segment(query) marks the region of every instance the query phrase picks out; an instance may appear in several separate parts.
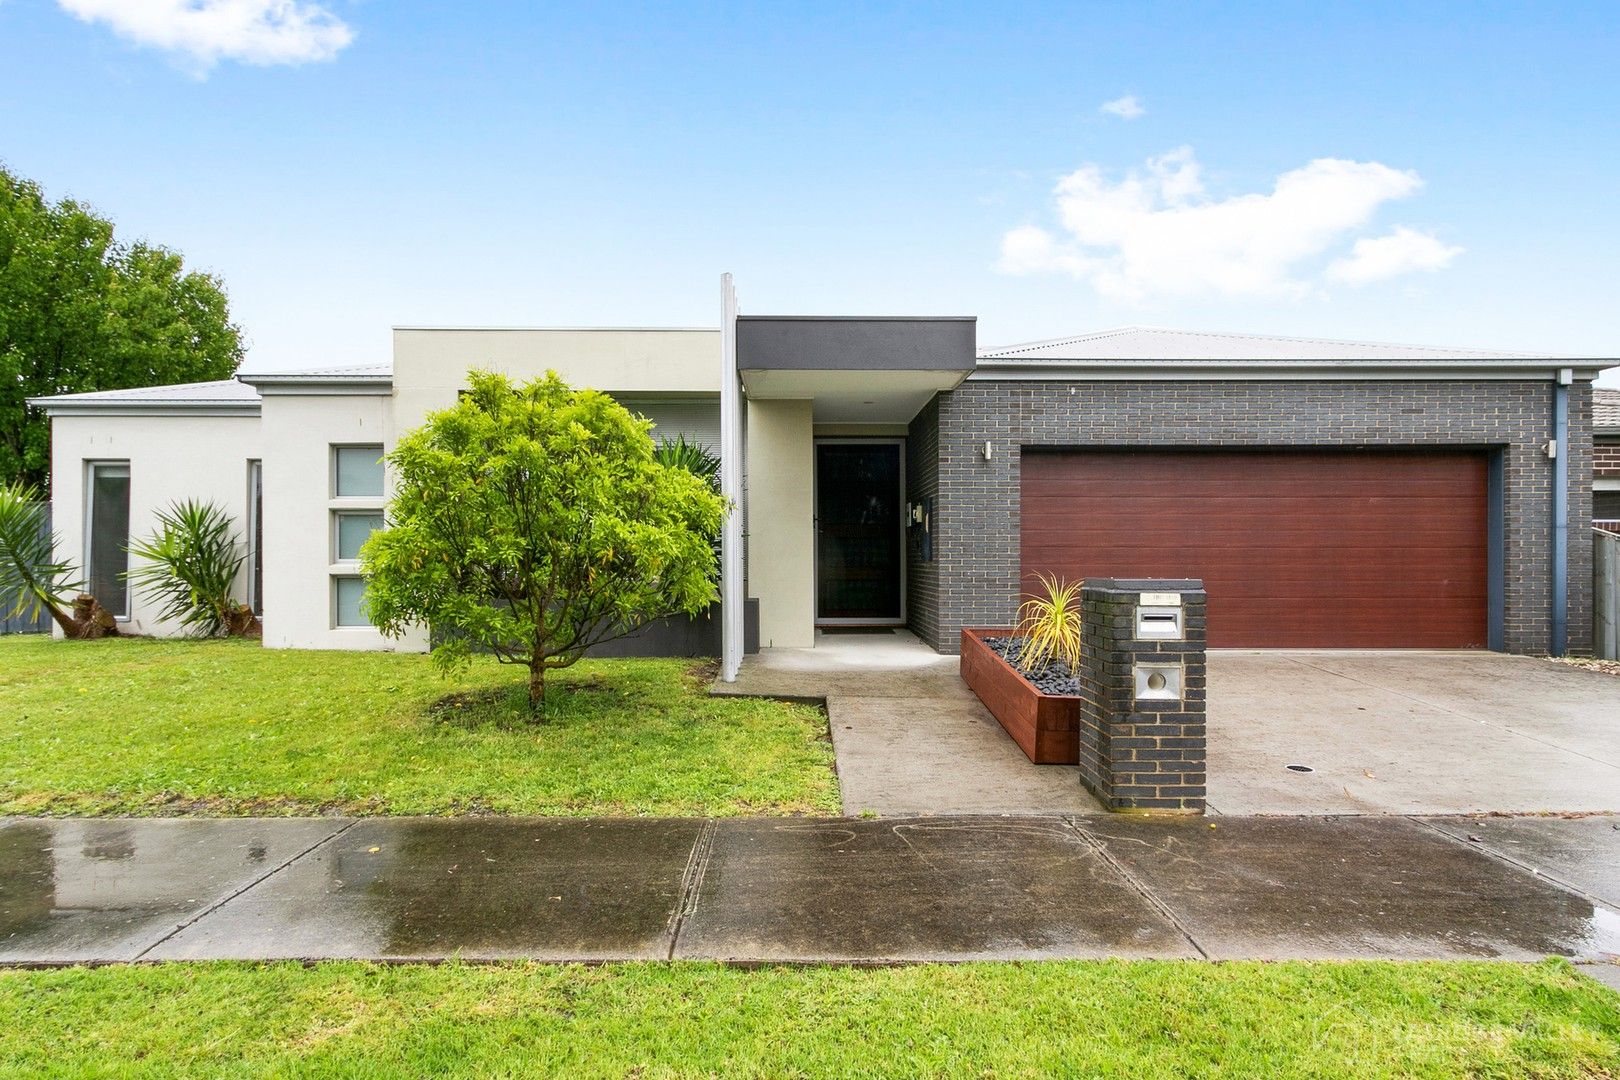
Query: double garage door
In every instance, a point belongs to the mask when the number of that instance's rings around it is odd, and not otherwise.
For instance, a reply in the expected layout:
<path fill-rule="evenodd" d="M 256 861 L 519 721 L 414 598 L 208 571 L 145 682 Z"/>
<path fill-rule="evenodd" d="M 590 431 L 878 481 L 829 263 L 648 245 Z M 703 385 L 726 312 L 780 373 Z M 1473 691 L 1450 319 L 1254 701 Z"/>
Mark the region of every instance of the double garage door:
<path fill-rule="evenodd" d="M 1135 451 L 1049 452 L 1027 449 L 1022 456 L 1021 556 L 1025 589 L 1040 571 L 1071 579 L 1107 577 L 1202 578 L 1209 594 L 1208 645 L 1238 648 L 1427 648 L 1484 647 L 1487 633 L 1487 463 L 1484 454 L 1464 451 Z"/>

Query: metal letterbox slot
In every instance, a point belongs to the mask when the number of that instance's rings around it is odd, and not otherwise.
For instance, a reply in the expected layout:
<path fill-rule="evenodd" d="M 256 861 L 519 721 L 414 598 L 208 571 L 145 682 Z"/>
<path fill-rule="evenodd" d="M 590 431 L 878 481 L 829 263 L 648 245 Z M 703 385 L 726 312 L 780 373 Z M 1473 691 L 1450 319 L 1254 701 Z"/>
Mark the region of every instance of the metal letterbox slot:
<path fill-rule="evenodd" d="M 1182 696 L 1183 672 L 1180 664 L 1137 663 L 1133 665 L 1134 695 L 1136 699 L 1149 701 L 1180 700 Z"/>
<path fill-rule="evenodd" d="M 1138 640 L 1179 640 L 1183 638 L 1182 610 L 1178 607 L 1153 607 L 1141 606 L 1136 609 L 1135 635 Z"/>

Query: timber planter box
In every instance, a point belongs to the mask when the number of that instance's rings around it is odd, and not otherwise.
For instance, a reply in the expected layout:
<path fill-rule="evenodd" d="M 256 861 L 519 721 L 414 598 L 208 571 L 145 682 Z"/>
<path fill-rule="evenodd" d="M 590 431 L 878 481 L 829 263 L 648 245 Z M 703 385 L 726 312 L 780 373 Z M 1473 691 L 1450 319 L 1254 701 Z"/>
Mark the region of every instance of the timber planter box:
<path fill-rule="evenodd" d="M 1039 764 L 1078 764 L 1079 697 L 1046 694 L 1040 691 L 985 643 L 984 639 L 1012 636 L 1011 629 L 963 629 L 961 633 L 960 670 L 962 678 L 1031 760 Z"/>

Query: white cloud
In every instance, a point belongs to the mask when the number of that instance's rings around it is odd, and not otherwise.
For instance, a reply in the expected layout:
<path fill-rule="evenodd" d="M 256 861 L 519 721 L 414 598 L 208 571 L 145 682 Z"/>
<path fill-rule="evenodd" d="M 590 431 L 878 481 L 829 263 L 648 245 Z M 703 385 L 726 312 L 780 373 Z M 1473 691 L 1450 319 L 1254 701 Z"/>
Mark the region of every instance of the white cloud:
<path fill-rule="evenodd" d="M 1200 166 L 1191 149 L 1186 146 L 1146 162 L 1144 167 L 1113 181 L 1097 165 L 1087 165 L 1062 178 L 1054 190 L 1060 236 L 1034 225 L 1013 229 L 1005 235 L 997 269 L 1010 274 L 1064 273 L 1087 283 L 1103 296 L 1131 301 L 1157 295 L 1214 294 L 1228 296 L 1304 295 L 1312 290 L 1315 260 L 1365 226 L 1382 204 L 1414 194 L 1423 183 L 1416 174 L 1377 163 L 1324 158 L 1278 176 L 1270 191 L 1214 198 L 1206 191 Z M 1334 281 L 1358 274 L 1369 280 L 1388 266 L 1391 273 L 1442 266 L 1456 251 L 1439 258 L 1408 239 L 1376 241 L 1364 257 L 1360 244 L 1344 262 L 1359 268 L 1335 271 Z"/>
<path fill-rule="evenodd" d="M 1145 114 L 1146 109 L 1134 95 L 1126 95 L 1119 98 L 1108 101 L 1099 106 L 1099 112 L 1125 120 L 1133 120 Z"/>
<path fill-rule="evenodd" d="M 1327 267 L 1326 276 L 1331 280 L 1355 286 L 1364 285 L 1415 271 L 1433 272 L 1447 267 L 1465 249 L 1455 246 L 1448 246 L 1432 235 L 1398 225 L 1390 234 L 1375 238 L 1361 238 L 1356 241 L 1349 256 L 1336 260 Z"/>
<path fill-rule="evenodd" d="M 331 59 L 354 39 L 353 30 L 326 7 L 303 0 L 56 0 L 62 9 L 84 22 L 103 24 L 132 42 L 179 54 L 205 72 L 221 60 L 234 60 L 253 65 L 291 65 Z"/>

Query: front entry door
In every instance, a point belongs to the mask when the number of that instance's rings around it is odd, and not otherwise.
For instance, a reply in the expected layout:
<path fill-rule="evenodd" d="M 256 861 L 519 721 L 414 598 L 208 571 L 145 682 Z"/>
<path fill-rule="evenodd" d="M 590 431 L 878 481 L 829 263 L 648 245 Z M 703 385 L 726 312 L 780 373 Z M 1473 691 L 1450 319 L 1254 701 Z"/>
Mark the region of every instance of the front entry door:
<path fill-rule="evenodd" d="M 873 443 L 821 442 L 816 444 L 816 513 L 817 623 L 854 625 L 867 624 L 897 624 L 903 620 L 902 595 L 901 445 L 897 442 Z"/>

